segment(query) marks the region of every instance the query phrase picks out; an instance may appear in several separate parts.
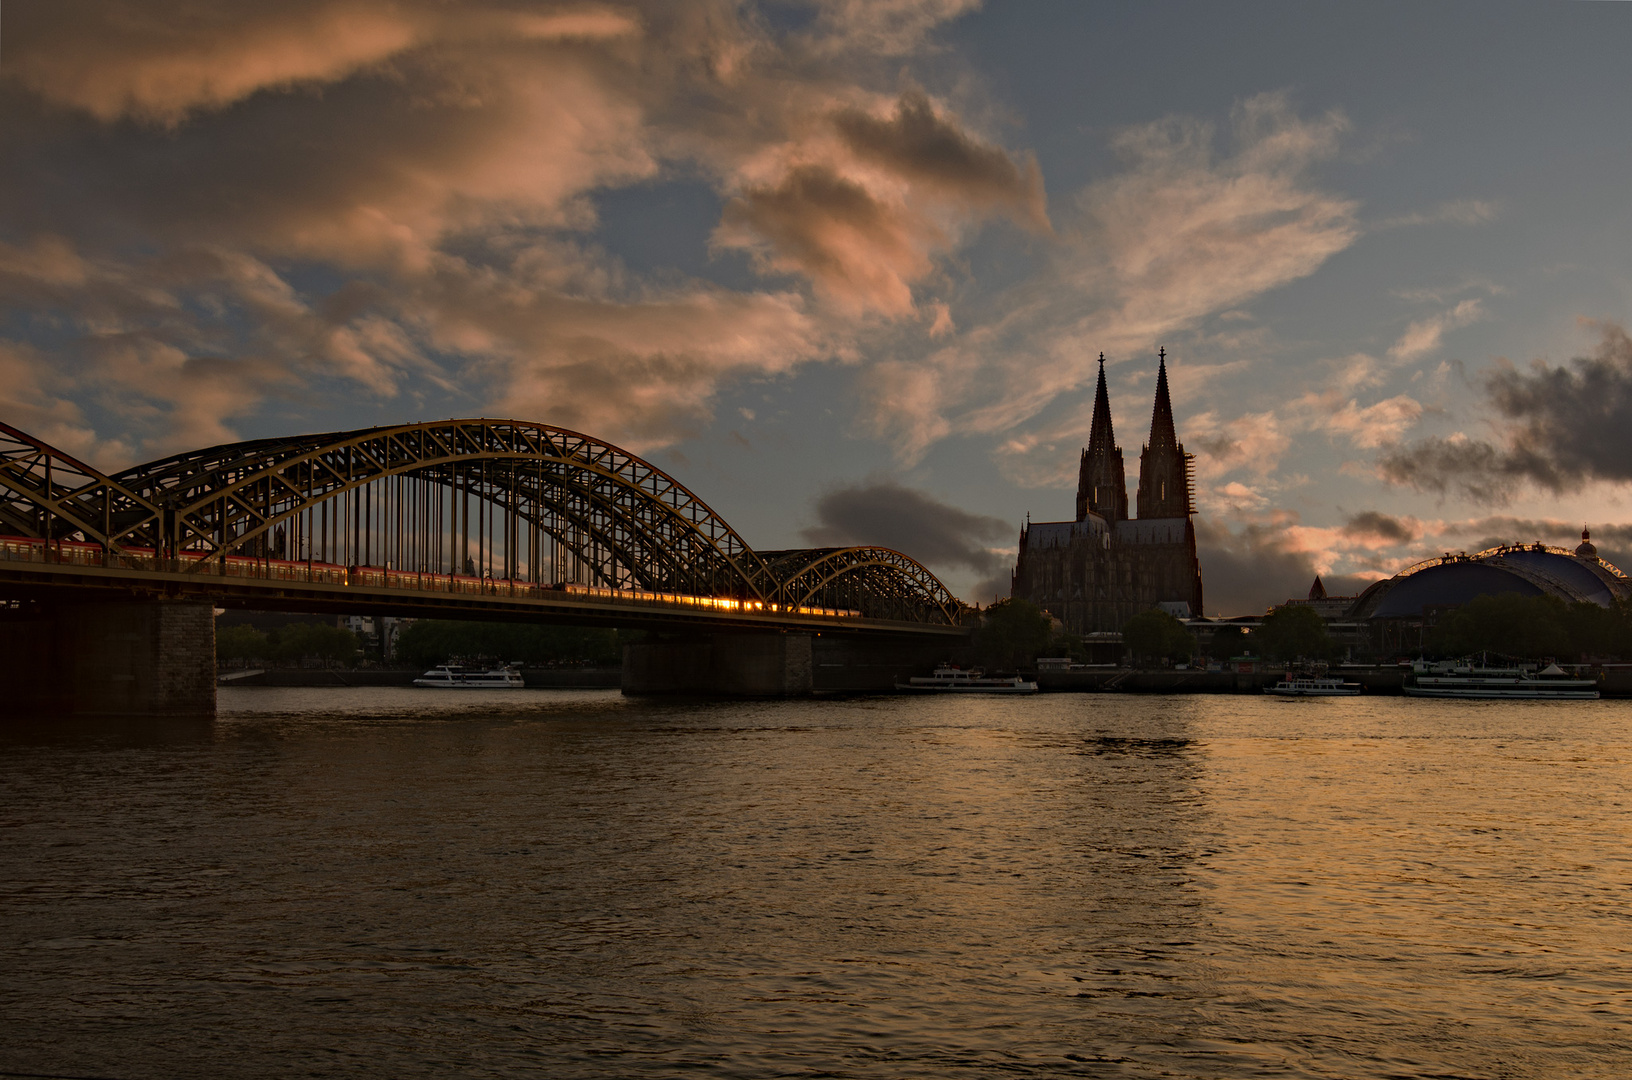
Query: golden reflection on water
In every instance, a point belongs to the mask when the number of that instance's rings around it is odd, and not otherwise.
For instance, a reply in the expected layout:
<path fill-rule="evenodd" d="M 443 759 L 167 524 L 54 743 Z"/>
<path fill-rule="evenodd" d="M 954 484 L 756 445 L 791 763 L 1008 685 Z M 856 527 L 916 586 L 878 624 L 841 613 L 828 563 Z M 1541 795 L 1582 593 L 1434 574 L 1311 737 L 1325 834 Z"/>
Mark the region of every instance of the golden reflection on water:
<path fill-rule="evenodd" d="M 0 734 L 0 904 L 0 1070 L 119 1076 L 287 1075 L 291 1071 L 402 1075 L 1047 1076 L 1621 1076 L 1629 1074 L 1626 807 L 1632 703 L 1278 702 L 1246 697 L 1055 695 L 1024 699 L 870 699 L 831 702 L 651 703 L 599 692 L 477 693 L 452 702 L 407 690 L 241 690 L 223 692 L 223 718 L 206 726 L 24 725 Z"/>

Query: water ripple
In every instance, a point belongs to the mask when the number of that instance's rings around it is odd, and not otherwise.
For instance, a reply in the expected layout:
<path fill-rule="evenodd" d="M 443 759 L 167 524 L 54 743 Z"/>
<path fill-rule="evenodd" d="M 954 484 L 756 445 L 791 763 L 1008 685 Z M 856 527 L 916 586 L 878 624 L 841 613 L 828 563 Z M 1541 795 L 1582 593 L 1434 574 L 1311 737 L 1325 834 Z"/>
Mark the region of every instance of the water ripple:
<path fill-rule="evenodd" d="M 1472 704 L 1381 699 L 1286 704 L 1241 697 L 1044 696 L 1025 700 L 876 699 L 838 702 L 657 703 L 600 692 L 479 693 L 456 700 L 404 690 L 235 688 L 214 724 L 14 723 L 0 737 L 0 1071 L 128 1078 L 317 1075 L 856 1077 L 1622 1077 L 1632 1074 L 1632 856 L 1626 845 L 1632 702 Z"/>

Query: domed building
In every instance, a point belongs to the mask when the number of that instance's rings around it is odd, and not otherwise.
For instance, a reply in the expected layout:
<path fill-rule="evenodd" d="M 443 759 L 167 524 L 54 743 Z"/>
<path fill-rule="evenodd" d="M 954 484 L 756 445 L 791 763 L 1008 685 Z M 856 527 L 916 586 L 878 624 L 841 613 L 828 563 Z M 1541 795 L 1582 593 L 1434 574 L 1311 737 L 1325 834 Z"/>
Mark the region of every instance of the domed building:
<path fill-rule="evenodd" d="M 1503 545 L 1473 554 L 1447 554 L 1417 564 L 1389 579 L 1374 583 L 1356 598 L 1347 618 L 1372 622 L 1375 641 L 1384 648 L 1409 644 L 1417 639 L 1417 628 L 1432 622 L 1439 612 L 1467 604 L 1480 595 L 1553 596 L 1567 603 L 1590 602 L 1605 607 L 1632 597 L 1632 581 L 1618 568 L 1599 558 L 1587 530 L 1583 530 L 1581 544 L 1573 550 L 1536 543 L 1528 545 Z"/>

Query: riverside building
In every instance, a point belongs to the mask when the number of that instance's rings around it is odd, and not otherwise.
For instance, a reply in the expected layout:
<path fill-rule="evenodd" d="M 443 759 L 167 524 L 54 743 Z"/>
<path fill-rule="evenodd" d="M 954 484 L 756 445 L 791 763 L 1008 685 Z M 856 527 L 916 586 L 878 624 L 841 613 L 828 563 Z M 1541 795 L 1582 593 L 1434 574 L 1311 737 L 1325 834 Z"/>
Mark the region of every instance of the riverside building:
<path fill-rule="evenodd" d="M 1123 453 L 1115 441 L 1102 355 L 1088 445 L 1081 453 L 1075 520 L 1054 522 L 1027 522 L 1020 534 L 1018 560 L 1012 575 L 1011 596 L 1032 601 L 1076 633 L 1116 632 L 1132 616 L 1157 606 L 1183 619 L 1203 615 L 1202 584 L 1194 530 L 1193 458 L 1177 439 L 1170 402 L 1164 350 L 1159 351 L 1159 369 L 1149 442 L 1142 448 L 1135 514 L 1129 517 Z"/>

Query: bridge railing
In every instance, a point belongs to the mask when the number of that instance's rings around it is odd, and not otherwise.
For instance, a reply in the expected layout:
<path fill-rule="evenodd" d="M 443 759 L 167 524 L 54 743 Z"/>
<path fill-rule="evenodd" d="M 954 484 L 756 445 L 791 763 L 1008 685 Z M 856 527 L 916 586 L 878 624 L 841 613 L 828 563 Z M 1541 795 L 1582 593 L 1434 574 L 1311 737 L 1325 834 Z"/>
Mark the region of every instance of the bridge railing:
<path fill-rule="evenodd" d="M 640 590 L 624 590 L 562 582 L 542 583 L 511 579 L 372 566 L 348 566 L 312 561 L 242 557 L 217 558 L 204 553 L 182 552 L 180 558 L 164 558 L 151 549 L 129 548 L 110 554 L 100 544 L 26 537 L 0 537 L 0 561 L 87 567 L 157 573 L 190 572 L 229 578 L 339 586 L 421 593 L 456 594 L 496 598 L 545 600 L 566 597 L 605 600 L 624 605 L 717 611 L 723 613 L 763 613 L 835 618 L 861 618 L 864 613 L 855 609 L 784 605 L 743 599 Z"/>

